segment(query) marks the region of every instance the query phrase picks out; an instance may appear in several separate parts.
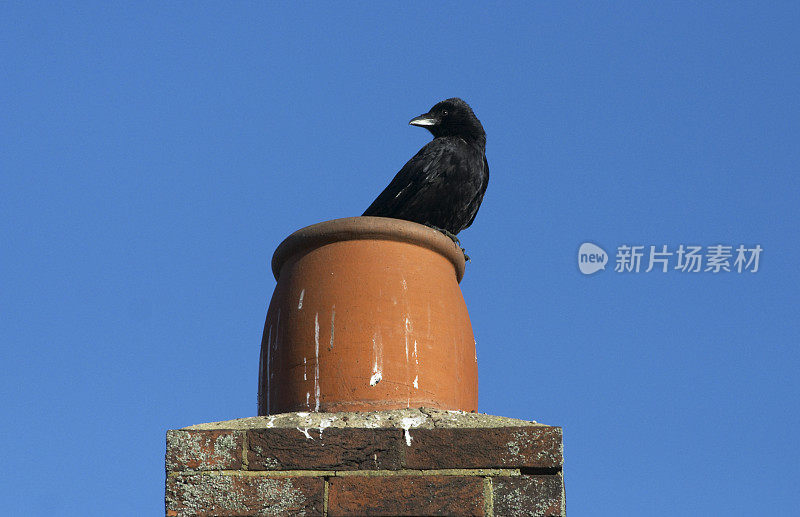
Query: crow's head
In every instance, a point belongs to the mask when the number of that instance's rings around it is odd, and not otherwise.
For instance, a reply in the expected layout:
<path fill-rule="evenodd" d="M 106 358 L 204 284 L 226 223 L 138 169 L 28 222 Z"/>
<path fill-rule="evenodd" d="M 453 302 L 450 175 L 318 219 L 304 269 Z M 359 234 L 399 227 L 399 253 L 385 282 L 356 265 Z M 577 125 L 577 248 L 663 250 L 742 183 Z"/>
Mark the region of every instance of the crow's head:
<path fill-rule="evenodd" d="M 485 140 L 485 133 L 481 124 L 468 104 L 460 98 L 451 98 L 435 104 L 429 112 L 412 119 L 408 124 L 427 128 L 435 137 L 448 136 L 459 136 L 475 140 Z"/>

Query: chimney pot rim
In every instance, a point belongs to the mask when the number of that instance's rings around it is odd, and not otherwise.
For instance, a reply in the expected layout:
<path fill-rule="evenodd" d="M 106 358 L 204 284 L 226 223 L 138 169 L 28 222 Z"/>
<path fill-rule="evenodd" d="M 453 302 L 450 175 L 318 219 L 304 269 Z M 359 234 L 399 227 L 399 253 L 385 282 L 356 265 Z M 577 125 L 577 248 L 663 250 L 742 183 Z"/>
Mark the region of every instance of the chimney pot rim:
<path fill-rule="evenodd" d="M 387 240 L 410 243 L 427 248 L 445 257 L 453 264 L 458 282 L 463 278 L 465 270 L 465 261 L 463 252 L 457 244 L 443 233 L 421 224 L 404 220 L 390 218 L 366 216 L 335 219 L 318 223 L 297 230 L 282 241 L 273 254 L 271 265 L 274 277 L 278 279 L 281 268 L 286 261 L 293 256 L 330 243 L 352 240 Z"/>

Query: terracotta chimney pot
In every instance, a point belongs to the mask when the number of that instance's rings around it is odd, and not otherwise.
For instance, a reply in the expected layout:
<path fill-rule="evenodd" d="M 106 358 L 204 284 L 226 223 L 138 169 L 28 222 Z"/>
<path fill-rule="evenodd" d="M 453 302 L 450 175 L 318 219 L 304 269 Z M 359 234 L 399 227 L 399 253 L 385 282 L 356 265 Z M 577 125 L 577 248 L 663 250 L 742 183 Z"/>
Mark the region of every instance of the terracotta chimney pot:
<path fill-rule="evenodd" d="M 259 371 L 259 415 L 298 411 L 366 411 L 419 407 L 472 411 L 477 409 L 477 367 L 474 336 L 464 300 L 458 284 L 464 273 L 464 258 L 461 249 L 442 233 L 412 222 L 378 217 L 354 217 L 323 222 L 298 230 L 282 242 L 273 254 L 272 267 L 277 283 L 270 303 L 263 335 Z"/>

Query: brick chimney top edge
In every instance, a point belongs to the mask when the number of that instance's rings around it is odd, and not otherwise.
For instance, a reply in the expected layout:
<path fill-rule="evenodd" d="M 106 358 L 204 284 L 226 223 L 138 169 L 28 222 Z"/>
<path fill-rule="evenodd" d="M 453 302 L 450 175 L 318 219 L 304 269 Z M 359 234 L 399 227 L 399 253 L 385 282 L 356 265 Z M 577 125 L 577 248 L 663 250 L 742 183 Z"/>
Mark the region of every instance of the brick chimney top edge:
<path fill-rule="evenodd" d="M 394 428 L 402 429 L 415 428 L 427 429 L 440 428 L 481 428 L 547 426 L 537 422 L 478 413 L 471 413 L 428 408 L 411 408 L 407 409 L 386 410 L 367 412 L 338 412 L 334 413 L 312 412 L 295 412 L 264 416 L 249 417 L 231 420 L 193 425 L 182 429 L 186 430 L 239 430 L 277 428 Z"/>

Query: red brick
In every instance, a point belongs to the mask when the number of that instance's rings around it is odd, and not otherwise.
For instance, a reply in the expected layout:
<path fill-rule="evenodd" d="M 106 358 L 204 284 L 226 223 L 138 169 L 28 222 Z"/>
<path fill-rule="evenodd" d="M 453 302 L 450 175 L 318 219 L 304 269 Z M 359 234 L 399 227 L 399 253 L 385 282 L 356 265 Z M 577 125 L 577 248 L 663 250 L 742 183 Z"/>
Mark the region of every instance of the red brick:
<path fill-rule="evenodd" d="M 504 477 L 492 478 L 493 489 L 494 511 L 495 516 L 558 517 L 563 515 L 563 478 L 559 475 Z"/>
<path fill-rule="evenodd" d="M 284 477 L 272 478 L 256 476 L 196 475 L 171 476 L 167 479 L 166 502 L 167 515 L 180 517 L 189 516 L 204 517 L 208 516 L 231 517 L 240 517 L 261 515 L 280 516 L 323 516 L 324 479 L 311 477 Z"/>
<path fill-rule="evenodd" d="M 329 485 L 328 515 L 332 517 L 339 516 L 403 516 L 436 515 L 484 516 L 483 478 L 468 476 L 348 476 L 330 478 Z"/>
<path fill-rule="evenodd" d="M 239 432 L 222 430 L 207 431 L 195 430 L 169 430 L 167 434 L 166 471 L 203 470 L 239 470 L 242 466 L 243 435 Z"/>
<path fill-rule="evenodd" d="M 416 469 L 469 468 L 559 468 L 562 464 L 562 432 L 560 427 L 540 426 L 524 427 L 410 429 L 411 443 L 405 450 L 404 468 Z"/>
<path fill-rule="evenodd" d="M 313 470 L 396 470 L 400 468 L 400 447 L 405 445 L 400 431 L 391 429 L 329 428 L 322 430 L 312 428 L 303 431 L 293 428 L 272 428 L 248 431 L 248 462 L 250 470 L 292 470 L 296 469 Z"/>

